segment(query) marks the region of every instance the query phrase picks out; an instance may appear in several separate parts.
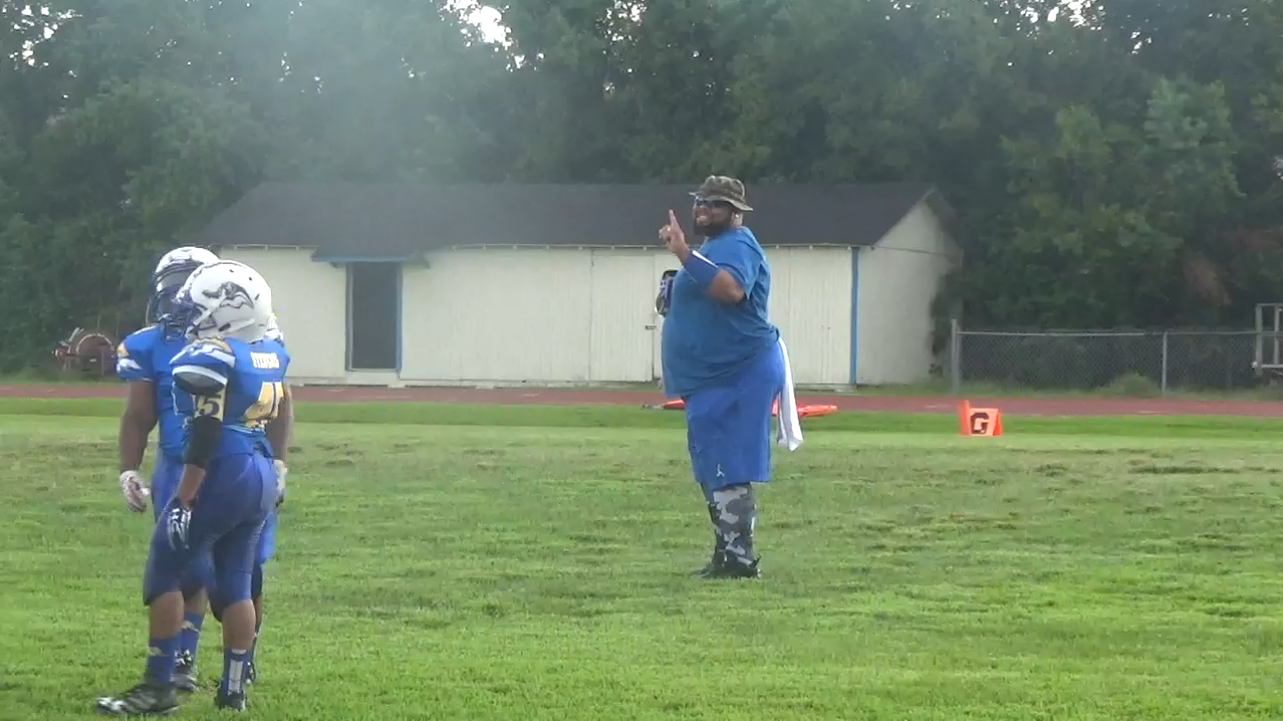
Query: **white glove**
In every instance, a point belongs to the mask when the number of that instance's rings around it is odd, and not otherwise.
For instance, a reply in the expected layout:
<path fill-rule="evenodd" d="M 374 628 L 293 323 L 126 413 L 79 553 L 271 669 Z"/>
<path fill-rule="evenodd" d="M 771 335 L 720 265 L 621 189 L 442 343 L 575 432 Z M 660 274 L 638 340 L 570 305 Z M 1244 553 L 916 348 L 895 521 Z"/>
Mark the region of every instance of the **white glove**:
<path fill-rule="evenodd" d="M 288 469 L 284 461 L 274 458 L 273 463 L 277 476 L 277 481 L 278 499 L 275 505 L 278 507 L 284 503 L 286 495 L 286 478 Z"/>
<path fill-rule="evenodd" d="M 125 498 L 129 510 L 133 512 L 143 512 L 147 507 L 147 499 L 150 491 L 143 485 L 142 479 L 137 471 L 129 470 L 121 473 L 119 479 L 121 491 Z"/>

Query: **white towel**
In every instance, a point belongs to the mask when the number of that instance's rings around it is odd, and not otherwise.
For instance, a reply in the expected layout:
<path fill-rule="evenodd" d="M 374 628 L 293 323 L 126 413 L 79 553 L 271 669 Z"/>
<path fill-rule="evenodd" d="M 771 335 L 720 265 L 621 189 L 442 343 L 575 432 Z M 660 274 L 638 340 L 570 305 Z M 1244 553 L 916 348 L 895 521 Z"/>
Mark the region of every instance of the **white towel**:
<path fill-rule="evenodd" d="M 784 378 L 783 389 L 778 398 L 777 437 L 777 444 L 787 446 L 789 451 L 794 451 L 802 444 L 803 440 L 791 369 L 785 344 L 781 336 L 779 341 L 780 351 L 783 359 L 784 371 Z"/>

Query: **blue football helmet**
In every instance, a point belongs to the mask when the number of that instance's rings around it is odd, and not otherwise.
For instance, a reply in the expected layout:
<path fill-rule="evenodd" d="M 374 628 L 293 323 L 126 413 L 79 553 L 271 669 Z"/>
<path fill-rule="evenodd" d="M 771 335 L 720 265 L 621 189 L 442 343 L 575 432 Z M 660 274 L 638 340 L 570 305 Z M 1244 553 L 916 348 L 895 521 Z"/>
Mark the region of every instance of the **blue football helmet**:
<path fill-rule="evenodd" d="M 171 322 L 174 309 L 174 298 L 179 290 L 194 271 L 206 264 L 218 262 L 219 257 L 207 249 L 191 246 L 185 246 L 171 250 L 160 259 L 152 275 L 145 322 L 164 325 L 168 336 L 170 330 L 179 335 L 186 329 L 177 327 L 171 328 Z"/>

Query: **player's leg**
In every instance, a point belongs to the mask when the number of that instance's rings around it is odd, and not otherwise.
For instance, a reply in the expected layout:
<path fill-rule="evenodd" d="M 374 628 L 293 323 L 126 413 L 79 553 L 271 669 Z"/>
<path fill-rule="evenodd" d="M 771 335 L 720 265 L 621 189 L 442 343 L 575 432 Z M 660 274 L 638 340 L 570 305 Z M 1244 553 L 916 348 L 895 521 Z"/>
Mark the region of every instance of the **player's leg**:
<path fill-rule="evenodd" d="M 161 519 L 154 527 L 143 582 L 143 599 L 149 614 L 149 636 L 146 668 L 142 682 L 117 695 L 98 698 L 95 705 L 99 712 L 111 715 L 141 715 L 169 713 L 179 707 L 173 677 L 183 618 L 182 579 L 192 559 L 201 552 L 199 536 L 188 535 L 193 547 L 171 543 L 166 513 L 173 508 L 175 502 L 172 498 L 159 514 Z"/>
<path fill-rule="evenodd" d="M 771 411 L 783 379 L 782 357 L 776 347 L 748 367 L 730 387 L 713 389 L 714 393 L 696 401 L 693 416 L 700 461 L 697 477 L 710 499 L 710 515 L 722 549 L 720 564 L 716 558 L 705 575 L 711 577 L 759 577 L 759 559 L 754 547 L 754 534 L 758 512 L 756 495 L 752 484 L 769 482 L 771 475 Z"/>
<path fill-rule="evenodd" d="M 158 453 L 150 478 L 150 488 L 153 505 L 153 512 L 154 520 L 159 521 L 166 506 L 174 494 L 181 478 L 182 463 L 172 460 Z"/>
<path fill-rule="evenodd" d="M 256 616 L 251 590 L 257 540 L 261 530 L 261 521 L 242 524 L 215 544 L 213 556 L 215 581 L 211 602 L 217 609 L 223 628 L 224 667 L 215 704 L 222 708 L 244 709 L 246 705 L 245 693 L 247 669 L 254 641 Z"/>
<path fill-rule="evenodd" d="M 264 618 L 263 603 L 263 586 L 265 565 L 274 554 L 276 543 L 276 532 L 278 521 L 278 514 L 274 509 L 265 520 L 257 545 L 255 563 L 251 580 L 251 597 L 255 610 L 255 635 L 246 672 L 246 682 L 251 685 L 257 678 L 257 645 L 262 632 Z"/>
<path fill-rule="evenodd" d="M 198 687 L 196 664 L 201 630 L 206 613 L 207 603 L 206 595 L 203 587 L 210 571 L 208 556 L 203 556 L 191 565 L 182 585 L 184 600 L 184 610 L 181 635 L 173 678 L 174 683 L 180 690 L 193 691 Z M 157 518 L 176 490 L 181 477 L 182 467 L 181 461 L 160 455 L 157 459 L 151 478 L 153 505 Z"/>
<path fill-rule="evenodd" d="M 183 579 L 184 612 L 182 629 L 174 676 L 174 685 L 182 690 L 195 691 L 199 687 L 197 670 L 198 650 L 203 624 L 208 608 L 208 600 L 206 587 L 212 580 L 212 563 L 209 553 L 204 553 L 194 559 Z"/>
<path fill-rule="evenodd" d="M 276 487 L 270 461 L 260 456 L 240 456 L 224 460 L 241 466 L 237 469 L 226 468 L 225 473 L 237 477 L 228 495 L 242 500 L 238 525 L 213 545 L 214 587 L 210 600 L 223 624 L 224 669 L 216 701 L 218 708 L 244 709 L 246 705 L 245 689 L 246 674 L 255 638 L 256 615 L 252 595 L 252 580 L 258 557 L 258 542 L 266 519 L 276 501 Z"/>

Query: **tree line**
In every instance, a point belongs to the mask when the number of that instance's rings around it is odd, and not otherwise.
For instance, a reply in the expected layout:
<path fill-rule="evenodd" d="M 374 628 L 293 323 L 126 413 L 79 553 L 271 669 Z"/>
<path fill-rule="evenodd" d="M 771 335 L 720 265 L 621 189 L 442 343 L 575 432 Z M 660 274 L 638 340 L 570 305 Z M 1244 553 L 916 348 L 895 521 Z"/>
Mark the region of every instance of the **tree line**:
<path fill-rule="evenodd" d="M 512 0 L 495 6 L 507 35 L 503 43 L 487 42 L 454 2 L 395 0 L 201 0 L 51 0 L 39 4 L 0 0 L 0 334 L 0 367 L 28 366 L 74 325 L 119 329 L 137 326 L 146 274 L 159 253 L 264 180 L 416 182 L 694 182 L 711 172 L 734 174 L 752 183 L 924 181 L 936 184 L 954 207 L 967 261 L 940 300 L 940 307 L 962 307 L 967 327 L 1247 326 L 1255 303 L 1283 298 L 1283 5 L 1265 0 L 1162 3 L 1140 0 L 808 0 Z"/>

